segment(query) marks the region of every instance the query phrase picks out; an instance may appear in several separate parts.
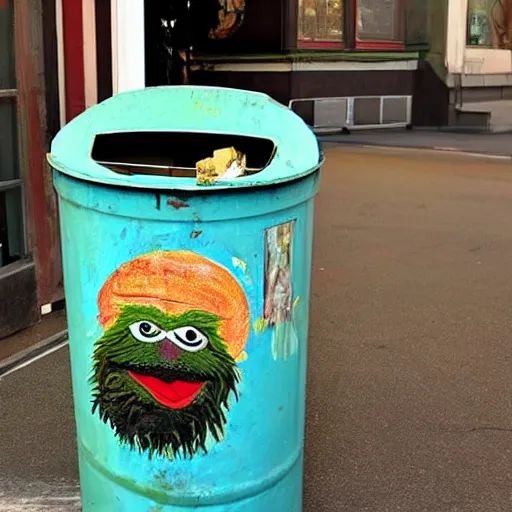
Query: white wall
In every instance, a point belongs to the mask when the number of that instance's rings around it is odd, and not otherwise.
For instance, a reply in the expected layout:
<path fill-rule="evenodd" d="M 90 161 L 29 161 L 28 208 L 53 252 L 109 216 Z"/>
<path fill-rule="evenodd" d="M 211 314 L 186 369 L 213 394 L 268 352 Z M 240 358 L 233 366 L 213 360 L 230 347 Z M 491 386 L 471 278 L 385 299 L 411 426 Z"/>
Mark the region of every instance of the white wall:
<path fill-rule="evenodd" d="M 113 77 L 113 90 L 114 94 L 145 87 L 145 52 L 144 29 L 144 0 L 112 0 L 112 45 Z"/>

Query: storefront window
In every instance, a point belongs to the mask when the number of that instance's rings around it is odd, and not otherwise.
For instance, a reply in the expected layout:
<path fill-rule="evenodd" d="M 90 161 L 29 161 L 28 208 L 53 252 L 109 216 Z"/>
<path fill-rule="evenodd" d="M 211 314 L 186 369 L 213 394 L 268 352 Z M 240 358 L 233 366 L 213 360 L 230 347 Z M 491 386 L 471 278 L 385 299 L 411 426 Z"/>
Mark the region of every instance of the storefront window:
<path fill-rule="evenodd" d="M 14 49 L 13 44 L 13 9 L 10 1 L 5 2 L 0 0 L 0 89 L 13 89 L 15 86 Z"/>
<path fill-rule="evenodd" d="M 469 0 L 468 9 L 468 23 L 467 44 L 471 46 L 475 46 L 500 49 L 512 49 L 512 0 Z"/>
<path fill-rule="evenodd" d="M 406 10 L 405 14 L 406 18 L 405 23 L 405 27 L 406 31 L 405 38 L 406 43 L 411 45 L 428 43 L 428 14 L 429 5 L 426 0 L 408 0 L 406 3 Z"/>
<path fill-rule="evenodd" d="M 22 258 L 24 249 L 22 191 L 22 184 L 19 171 L 17 118 L 16 109 L 17 96 L 15 72 L 13 27 L 14 23 L 13 10 L 13 0 L 5 1 L 0 1 L 0 267 Z"/>
<path fill-rule="evenodd" d="M 299 39 L 305 41 L 343 42 L 343 4 L 342 0 L 299 0 Z"/>
<path fill-rule="evenodd" d="M 396 41 L 402 39 L 401 11 L 400 13 L 399 0 L 357 0 L 357 36 L 359 40 L 372 41 Z"/>
<path fill-rule="evenodd" d="M 299 16 L 298 25 L 299 45 L 305 47 L 328 47 L 361 48 L 402 49 L 404 44 L 405 0 L 299 0 Z M 422 6 L 420 12 L 411 10 L 411 18 L 415 23 L 426 9 Z"/>
<path fill-rule="evenodd" d="M 470 0 L 468 6 L 468 32 L 467 41 L 469 45 L 475 46 L 492 47 L 492 11 L 496 0 Z"/>

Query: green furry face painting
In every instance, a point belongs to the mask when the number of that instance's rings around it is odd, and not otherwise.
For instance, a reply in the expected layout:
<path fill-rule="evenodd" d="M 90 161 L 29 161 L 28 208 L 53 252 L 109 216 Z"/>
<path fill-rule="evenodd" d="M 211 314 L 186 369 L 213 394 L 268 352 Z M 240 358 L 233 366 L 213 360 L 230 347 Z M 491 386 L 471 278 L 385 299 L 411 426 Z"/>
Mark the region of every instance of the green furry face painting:
<path fill-rule="evenodd" d="M 160 251 L 141 256 L 123 265 L 107 279 L 98 296 L 99 321 L 104 331 L 94 346 L 91 382 L 93 389 L 92 412 L 112 428 L 120 443 L 140 452 L 147 452 L 149 457 L 156 455 L 190 458 L 199 452 L 206 452 L 208 434 L 217 442 L 222 440 L 230 404 L 238 399 L 240 378 L 237 361 L 244 357 L 250 322 L 247 299 L 240 285 L 227 269 L 210 260 L 190 251 Z"/>

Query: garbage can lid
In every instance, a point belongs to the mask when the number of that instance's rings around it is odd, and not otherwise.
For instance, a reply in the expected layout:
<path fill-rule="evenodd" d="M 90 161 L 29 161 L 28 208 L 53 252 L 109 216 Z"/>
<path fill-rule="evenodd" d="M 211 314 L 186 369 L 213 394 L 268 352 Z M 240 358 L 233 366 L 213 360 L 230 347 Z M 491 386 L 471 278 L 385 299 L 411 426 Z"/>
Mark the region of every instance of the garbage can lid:
<path fill-rule="evenodd" d="M 292 111 L 264 94 L 227 88 L 183 86 L 166 86 L 121 93 L 87 110 L 61 129 L 53 141 L 48 159 L 52 167 L 61 172 L 80 179 L 111 185 L 140 188 L 190 190 L 209 189 L 196 183 L 195 163 L 212 155 L 212 150 L 233 147 L 246 155 L 248 171 L 246 175 L 226 181 L 218 181 L 211 187 L 216 190 L 223 188 L 263 186 L 294 180 L 313 172 L 319 167 L 321 154 L 316 137 L 309 127 Z"/>

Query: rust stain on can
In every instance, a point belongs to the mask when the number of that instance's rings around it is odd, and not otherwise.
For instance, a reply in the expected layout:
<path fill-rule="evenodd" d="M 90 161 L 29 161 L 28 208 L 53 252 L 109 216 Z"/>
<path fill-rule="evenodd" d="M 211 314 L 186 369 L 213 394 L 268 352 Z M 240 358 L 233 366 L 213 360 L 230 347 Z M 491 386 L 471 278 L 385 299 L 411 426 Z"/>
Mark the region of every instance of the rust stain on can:
<path fill-rule="evenodd" d="M 175 209 L 188 208 L 189 206 L 189 204 L 185 202 L 175 199 L 168 199 L 167 204 L 170 206 L 174 207 Z"/>

